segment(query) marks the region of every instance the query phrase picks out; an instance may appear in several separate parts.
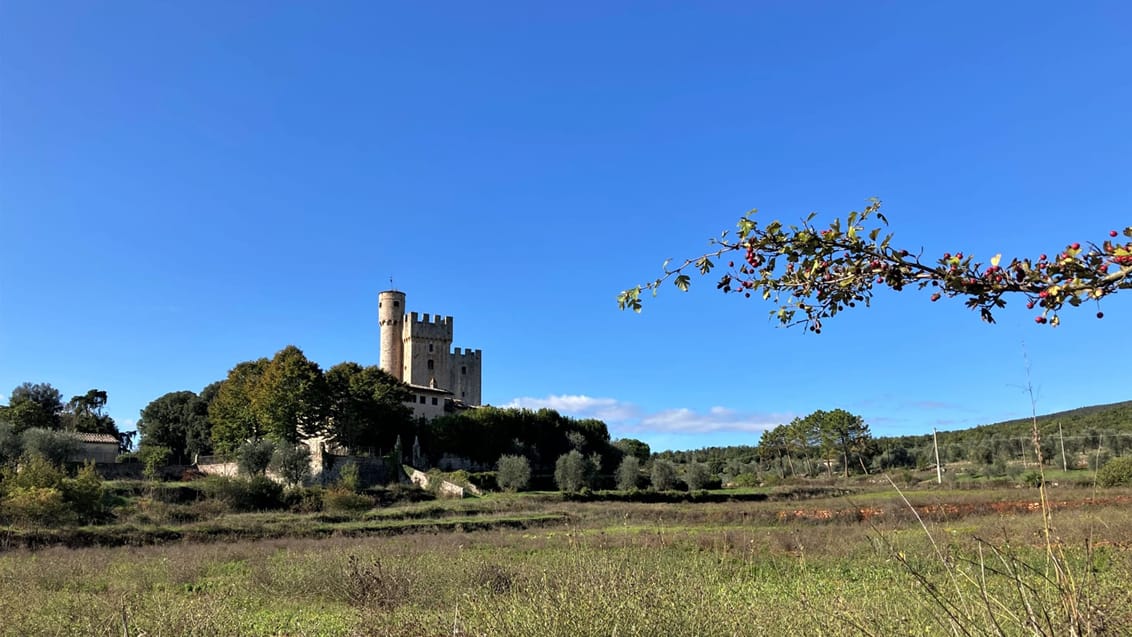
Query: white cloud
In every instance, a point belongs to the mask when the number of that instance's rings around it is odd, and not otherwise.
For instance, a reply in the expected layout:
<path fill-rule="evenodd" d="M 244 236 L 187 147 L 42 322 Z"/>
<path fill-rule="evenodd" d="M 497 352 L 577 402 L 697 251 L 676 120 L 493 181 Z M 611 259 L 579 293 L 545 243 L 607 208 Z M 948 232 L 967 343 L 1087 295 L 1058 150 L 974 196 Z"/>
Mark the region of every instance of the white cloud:
<path fill-rule="evenodd" d="M 759 432 L 789 421 L 793 416 L 786 414 L 745 413 L 718 406 L 711 407 L 707 412 L 678 408 L 649 413 L 645 412 L 636 405 L 612 398 L 591 397 L 583 395 L 551 395 L 544 398 L 524 397 L 514 399 L 504 406 L 533 409 L 550 408 L 566 415 L 581 418 L 597 418 L 623 432 L 642 433 L 652 432 L 663 433 L 692 434 L 722 432 Z"/>
<path fill-rule="evenodd" d="M 525 397 L 515 398 L 504 407 L 533 409 L 550 408 L 564 414 L 580 418 L 596 418 L 608 422 L 619 422 L 636 417 L 639 410 L 633 405 L 610 398 L 597 398 L 584 395 L 551 395 L 544 398 Z"/>

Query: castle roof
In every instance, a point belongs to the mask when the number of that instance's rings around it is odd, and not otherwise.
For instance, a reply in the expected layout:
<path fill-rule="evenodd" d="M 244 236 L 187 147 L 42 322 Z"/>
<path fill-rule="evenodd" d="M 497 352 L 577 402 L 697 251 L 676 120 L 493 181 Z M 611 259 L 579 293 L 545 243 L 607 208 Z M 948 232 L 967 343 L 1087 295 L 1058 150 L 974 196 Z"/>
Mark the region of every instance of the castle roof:
<path fill-rule="evenodd" d="M 408 386 L 412 391 L 426 394 L 447 395 L 453 395 L 453 392 L 435 387 L 413 384 L 408 384 Z"/>
<path fill-rule="evenodd" d="M 78 432 L 73 434 L 75 438 L 84 443 L 104 443 L 117 445 L 119 441 L 117 437 L 111 434 L 93 433 Z"/>

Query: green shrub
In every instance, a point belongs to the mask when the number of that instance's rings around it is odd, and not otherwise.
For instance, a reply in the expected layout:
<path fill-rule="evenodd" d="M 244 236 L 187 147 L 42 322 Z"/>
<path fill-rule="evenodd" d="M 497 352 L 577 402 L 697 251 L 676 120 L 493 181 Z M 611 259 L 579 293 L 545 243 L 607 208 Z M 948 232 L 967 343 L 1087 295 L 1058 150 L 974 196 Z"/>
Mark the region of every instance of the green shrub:
<path fill-rule="evenodd" d="M 355 494 L 359 489 L 360 481 L 359 472 L 359 468 L 355 462 L 346 462 L 339 470 L 336 485 L 338 488 Z"/>
<path fill-rule="evenodd" d="M 7 495 L 0 503 L 0 517 L 18 526 L 56 526 L 74 523 L 76 518 L 74 513 L 64 500 L 62 492 L 54 487 L 15 487 L 9 490 Z"/>
<path fill-rule="evenodd" d="M 1022 474 L 1019 478 L 1020 483 L 1026 486 L 1036 488 L 1042 486 L 1043 481 L 1041 475 L 1038 471 L 1030 470 Z"/>
<path fill-rule="evenodd" d="M 686 465 L 685 470 L 684 480 L 690 490 L 694 491 L 703 489 L 712 476 L 707 465 L 702 463 L 694 462 Z"/>
<path fill-rule="evenodd" d="M 289 485 L 296 485 L 304 483 L 310 476 L 311 471 L 310 464 L 310 449 L 304 444 L 292 445 L 286 444 L 280 446 L 274 453 L 271 465 L 274 469 L 284 480 Z"/>
<path fill-rule="evenodd" d="M 555 483 L 562 492 L 578 492 L 585 484 L 587 471 L 586 458 L 576 449 L 560 456 L 556 462 L 554 477 Z"/>
<path fill-rule="evenodd" d="M 330 512 L 361 512 L 371 509 L 375 503 L 371 497 L 353 492 L 340 486 L 336 486 L 326 491 L 322 498 L 322 505 L 324 510 Z"/>
<path fill-rule="evenodd" d="M 316 487 L 308 488 L 300 487 L 286 490 L 284 493 L 283 500 L 286 508 L 295 513 L 312 513 L 321 511 L 323 508 L 323 498 L 324 494 L 322 489 Z"/>
<path fill-rule="evenodd" d="M 241 474 L 251 476 L 263 476 L 271 462 L 275 449 L 275 444 L 271 440 L 261 439 L 244 443 L 237 451 L 237 464 Z"/>
<path fill-rule="evenodd" d="M 138 452 L 138 458 L 144 466 L 143 472 L 146 478 L 152 480 L 156 480 L 159 474 L 159 470 L 166 465 L 172 454 L 172 450 L 168 447 L 156 445 L 142 445 Z"/>
<path fill-rule="evenodd" d="M 525 456 L 517 455 L 502 455 L 497 462 L 496 482 L 500 488 L 511 492 L 522 490 L 528 486 L 531 476 L 531 469 L 529 461 Z"/>
<path fill-rule="evenodd" d="M 640 461 L 636 456 L 630 455 L 626 455 L 622 460 L 617 470 L 616 475 L 617 485 L 618 489 L 627 491 L 628 490 L 637 489 L 640 478 Z"/>
<path fill-rule="evenodd" d="M 93 462 L 86 462 L 75 478 L 70 480 L 64 480 L 62 491 L 65 501 L 68 502 L 80 521 L 89 523 L 101 521 L 106 517 L 106 513 L 104 503 L 106 494 L 101 476 L 97 473 Z"/>
<path fill-rule="evenodd" d="M 244 512 L 277 509 L 283 506 L 281 485 L 263 476 L 256 476 L 251 478 L 234 478 L 210 477 L 202 481 L 204 490 L 207 495 L 224 503 L 231 511 Z"/>
<path fill-rule="evenodd" d="M 676 486 L 677 478 L 676 470 L 674 465 L 671 461 L 659 460 L 654 461 L 651 473 L 651 480 L 652 488 L 659 491 L 670 490 Z"/>
<path fill-rule="evenodd" d="M 77 453 L 80 447 L 78 440 L 73 434 L 43 429 L 34 428 L 24 431 L 21 435 L 25 455 L 38 456 L 45 458 L 54 465 L 61 465 L 66 462 Z"/>
<path fill-rule="evenodd" d="M 1097 485 L 1104 487 L 1127 486 L 1132 486 L 1132 456 L 1126 456 L 1113 459 L 1107 462 L 1097 473 Z"/>

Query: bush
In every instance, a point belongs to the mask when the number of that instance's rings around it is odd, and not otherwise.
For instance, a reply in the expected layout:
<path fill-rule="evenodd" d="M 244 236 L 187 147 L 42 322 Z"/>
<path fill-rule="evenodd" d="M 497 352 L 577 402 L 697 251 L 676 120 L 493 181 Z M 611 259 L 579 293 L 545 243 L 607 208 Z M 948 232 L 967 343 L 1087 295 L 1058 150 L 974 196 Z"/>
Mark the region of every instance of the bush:
<path fill-rule="evenodd" d="M 374 501 L 371 497 L 353 492 L 342 487 L 338 486 L 325 491 L 322 498 L 322 505 L 324 510 L 330 512 L 359 512 L 368 510 L 374 506 Z"/>
<path fill-rule="evenodd" d="M 105 509 L 104 504 L 105 492 L 102 479 L 96 471 L 93 462 L 86 462 L 74 480 L 65 480 L 63 486 L 63 496 L 78 517 L 79 521 L 88 523 L 101 521 L 105 516 Z"/>
<path fill-rule="evenodd" d="M 65 476 L 62 470 L 47 458 L 41 455 L 28 455 L 21 460 L 18 470 L 13 474 L 9 474 L 4 481 L 16 488 L 40 488 L 61 489 Z"/>
<path fill-rule="evenodd" d="M 6 423 L 0 423 L 0 465 L 14 465 L 23 453 L 23 443 L 21 437 L 17 434 L 13 425 Z"/>
<path fill-rule="evenodd" d="M 339 470 L 336 485 L 338 488 L 355 494 L 359 489 L 360 478 L 359 477 L 359 468 L 356 463 L 351 461 L 345 463 Z"/>
<path fill-rule="evenodd" d="M 62 465 L 78 452 L 80 447 L 77 438 L 68 433 L 42 429 L 34 428 L 24 431 L 21 435 L 25 455 L 41 456 L 56 465 Z"/>
<path fill-rule="evenodd" d="M 556 462 L 554 477 L 555 483 L 562 492 L 577 492 L 585 485 L 587 473 L 587 459 L 576 449 L 560 456 Z"/>
<path fill-rule="evenodd" d="M 1113 459 L 1107 462 L 1097 473 L 1097 485 L 1104 487 L 1127 486 L 1132 486 L 1132 456 L 1126 456 Z"/>
<path fill-rule="evenodd" d="M 261 439 L 244 443 L 237 451 L 237 464 L 241 474 L 251 476 L 263 476 L 270 464 L 275 450 L 275 444 L 269 440 Z"/>
<path fill-rule="evenodd" d="M 16 525 L 23 526 L 55 526 L 73 523 L 75 519 L 74 513 L 65 502 L 62 493 L 59 489 L 46 487 L 14 487 L 0 503 L 0 516 Z"/>
<path fill-rule="evenodd" d="M 143 472 L 147 479 L 156 480 L 158 476 L 160 468 L 165 466 L 172 454 L 172 450 L 168 447 L 156 445 L 142 445 L 138 452 L 138 457 L 144 466 Z"/>
<path fill-rule="evenodd" d="M 674 465 L 670 461 L 657 459 L 653 464 L 651 475 L 651 481 L 653 489 L 659 491 L 670 490 L 675 487 L 677 480 L 676 470 Z"/>
<path fill-rule="evenodd" d="M 702 463 L 694 462 L 686 465 L 684 480 L 690 490 L 694 491 L 703 489 L 712 476 L 707 465 Z"/>
<path fill-rule="evenodd" d="M 271 466 L 275 469 L 288 485 L 298 485 L 304 483 L 311 475 L 310 461 L 310 449 L 304 444 L 292 445 L 286 444 L 279 447 L 274 453 Z"/>
<path fill-rule="evenodd" d="M 527 458 L 519 455 L 505 455 L 500 457 L 497 464 L 496 482 L 500 488 L 512 492 L 525 489 L 528 485 L 531 477 L 531 467 Z"/>
<path fill-rule="evenodd" d="M 1030 470 L 1022 474 L 1019 479 L 1020 483 L 1026 486 L 1036 488 L 1042 486 L 1043 483 L 1041 475 L 1038 471 Z"/>
<path fill-rule="evenodd" d="M 636 456 L 630 455 L 626 455 L 622 460 L 617 470 L 616 476 L 617 484 L 617 488 L 624 491 L 636 489 L 640 478 L 640 461 Z"/>
<path fill-rule="evenodd" d="M 1098 450 L 1090 451 L 1087 456 L 1087 465 L 1089 470 L 1096 471 L 1105 466 L 1111 459 L 1111 453 L 1106 449 L 1102 449 Z"/>
<path fill-rule="evenodd" d="M 251 478 L 235 478 L 211 477 L 202 481 L 205 493 L 211 497 L 221 501 L 233 511 L 242 512 L 277 509 L 283 506 L 281 485 L 263 476 L 256 476 Z"/>
<path fill-rule="evenodd" d="M 323 510 L 323 492 L 321 488 L 306 488 L 300 487 L 285 491 L 283 498 L 285 506 L 292 512 L 297 513 L 314 513 Z"/>

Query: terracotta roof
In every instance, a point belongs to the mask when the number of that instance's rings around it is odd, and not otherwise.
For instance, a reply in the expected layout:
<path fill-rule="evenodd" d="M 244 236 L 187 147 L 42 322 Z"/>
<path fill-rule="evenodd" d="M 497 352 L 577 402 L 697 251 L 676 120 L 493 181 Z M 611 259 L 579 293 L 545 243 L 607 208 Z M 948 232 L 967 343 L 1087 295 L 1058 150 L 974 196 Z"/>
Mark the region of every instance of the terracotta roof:
<path fill-rule="evenodd" d="M 111 443 L 117 445 L 119 441 L 117 437 L 110 434 L 88 433 L 75 433 L 73 434 L 80 442 L 89 443 Z"/>

